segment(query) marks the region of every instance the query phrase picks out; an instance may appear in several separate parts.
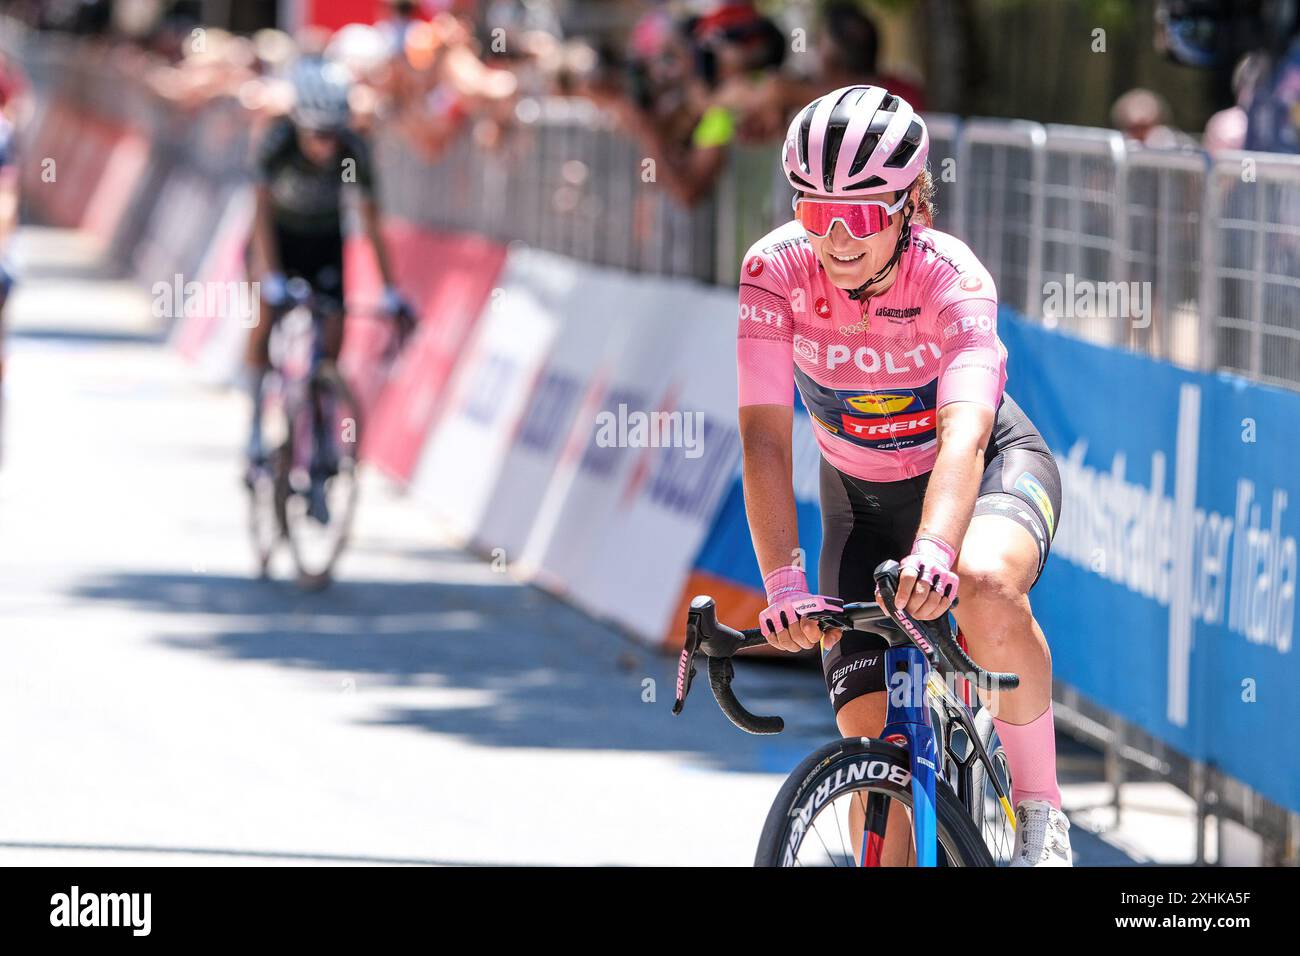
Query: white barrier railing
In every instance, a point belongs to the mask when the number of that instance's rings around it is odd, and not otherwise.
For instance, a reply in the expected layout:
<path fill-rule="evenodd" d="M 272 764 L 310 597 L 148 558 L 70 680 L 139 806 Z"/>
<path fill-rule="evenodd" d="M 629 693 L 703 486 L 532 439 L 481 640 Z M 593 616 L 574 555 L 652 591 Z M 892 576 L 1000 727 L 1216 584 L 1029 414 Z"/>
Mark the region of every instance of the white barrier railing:
<path fill-rule="evenodd" d="M 957 214 L 954 232 L 968 242 L 978 253 L 993 277 L 1002 300 L 1027 314 L 1036 315 L 1041 287 L 1043 203 L 1044 153 L 1045 130 L 1039 123 L 975 119 L 962 124 L 958 145 L 956 172 Z"/>
<path fill-rule="evenodd" d="M 1205 196 L 1208 155 L 1198 150 L 1173 151 L 1130 148 L 1126 154 L 1127 170 L 1126 211 L 1128 273 L 1132 281 L 1147 283 L 1152 290 L 1149 323 L 1135 323 L 1130 345 L 1149 354 L 1186 366 L 1199 364 L 1201 254 L 1202 232 L 1202 204 Z"/>
<path fill-rule="evenodd" d="M 1239 152 L 1222 155 L 1211 167 L 1204 206 L 1205 223 L 1201 254 L 1202 280 L 1200 290 L 1206 365 L 1236 371 L 1254 379 L 1293 388 L 1300 387 L 1300 157 Z"/>
<path fill-rule="evenodd" d="M 1133 317 L 1131 302 L 1124 315 L 1111 308 L 1109 297 L 1095 294 L 1090 302 L 1069 295 L 1087 282 L 1090 289 L 1100 289 L 1103 284 L 1126 281 L 1125 266 L 1126 247 L 1124 206 L 1126 169 L 1124 139 L 1116 131 L 1048 124 L 1042 146 L 1045 156 L 1041 181 L 1043 218 L 1037 243 L 1041 248 L 1041 300 L 1036 309 L 1031 298 L 1028 315 L 1041 317 L 1048 326 L 1060 326 L 1088 340 L 1107 345 L 1124 344 L 1127 338 L 1125 326 Z"/>

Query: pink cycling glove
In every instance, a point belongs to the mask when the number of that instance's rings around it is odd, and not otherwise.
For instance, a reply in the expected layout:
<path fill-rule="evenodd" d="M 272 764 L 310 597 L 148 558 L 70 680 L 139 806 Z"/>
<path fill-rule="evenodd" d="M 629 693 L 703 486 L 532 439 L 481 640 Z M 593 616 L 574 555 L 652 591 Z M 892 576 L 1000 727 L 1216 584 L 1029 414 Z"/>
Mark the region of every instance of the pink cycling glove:
<path fill-rule="evenodd" d="M 767 636 L 790 628 L 800 619 L 814 613 L 825 611 L 842 611 L 842 603 L 839 599 L 809 594 L 805 572 L 796 566 L 786 566 L 775 570 L 764 577 L 764 586 L 769 605 L 760 615 L 760 629 Z"/>
<path fill-rule="evenodd" d="M 900 564 L 905 568 L 914 568 L 918 574 L 918 582 L 923 582 L 946 598 L 955 598 L 958 589 L 959 579 L 953 567 L 956 563 L 956 552 L 945 542 L 929 535 L 919 535 L 914 542 L 912 551 Z"/>

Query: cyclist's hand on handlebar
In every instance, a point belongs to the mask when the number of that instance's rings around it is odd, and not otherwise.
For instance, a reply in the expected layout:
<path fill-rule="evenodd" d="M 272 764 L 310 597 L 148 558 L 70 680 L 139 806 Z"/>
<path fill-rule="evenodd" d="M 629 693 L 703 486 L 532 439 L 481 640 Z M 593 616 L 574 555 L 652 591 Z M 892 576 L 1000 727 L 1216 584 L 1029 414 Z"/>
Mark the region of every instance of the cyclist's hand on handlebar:
<path fill-rule="evenodd" d="M 414 310 L 409 303 L 396 288 L 389 286 L 384 289 L 382 308 L 384 312 L 395 320 L 399 340 L 404 342 L 414 329 L 416 317 Z"/>
<path fill-rule="evenodd" d="M 282 309 L 288 304 L 288 295 L 286 278 L 282 273 L 275 271 L 269 271 L 261 276 L 259 280 L 259 294 L 262 301 L 271 309 Z"/>
<path fill-rule="evenodd" d="M 931 620 L 939 617 L 948 611 L 956 597 L 959 580 L 953 568 L 956 563 L 956 554 L 946 543 L 929 535 L 919 535 L 914 543 L 912 553 L 902 560 L 895 607 L 906 611 L 917 620 Z"/>
<path fill-rule="evenodd" d="M 760 627 L 769 644 L 784 651 L 796 652 L 817 647 L 824 641 L 826 650 L 832 647 L 843 636 L 840 628 L 829 628 L 824 634 L 815 617 L 801 616 L 796 613 L 792 616 L 787 601 L 781 605 L 770 606 L 760 617 Z M 826 606 L 820 610 L 839 610 L 838 601 L 835 606 Z M 820 602 L 827 600 L 810 594 L 809 599 Z"/>
<path fill-rule="evenodd" d="M 810 616 L 822 612 L 842 610 L 842 603 L 838 599 L 814 595 L 808 591 L 806 577 L 802 569 L 793 565 L 774 570 L 764 577 L 764 584 L 769 605 L 760 616 L 760 630 L 771 645 L 790 652 L 814 648 L 823 641 L 823 634 L 816 620 Z M 832 646 L 839 638 L 837 628 L 834 637 L 827 635 L 828 646 Z"/>

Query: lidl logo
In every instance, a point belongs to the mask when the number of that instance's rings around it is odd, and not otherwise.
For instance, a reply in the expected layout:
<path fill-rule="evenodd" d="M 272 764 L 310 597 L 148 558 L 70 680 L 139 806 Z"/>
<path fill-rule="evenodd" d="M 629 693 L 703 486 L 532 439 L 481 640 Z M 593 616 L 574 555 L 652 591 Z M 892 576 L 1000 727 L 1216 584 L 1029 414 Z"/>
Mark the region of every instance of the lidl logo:
<path fill-rule="evenodd" d="M 911 394 L 885 393 L 869 393 L 861 395 L 847 397 L 845 400 L 849 406 L 860 412 L 876 415 L 886 415 L 900 412 L 908 408 L 915 400 L 915 396 Z"/>

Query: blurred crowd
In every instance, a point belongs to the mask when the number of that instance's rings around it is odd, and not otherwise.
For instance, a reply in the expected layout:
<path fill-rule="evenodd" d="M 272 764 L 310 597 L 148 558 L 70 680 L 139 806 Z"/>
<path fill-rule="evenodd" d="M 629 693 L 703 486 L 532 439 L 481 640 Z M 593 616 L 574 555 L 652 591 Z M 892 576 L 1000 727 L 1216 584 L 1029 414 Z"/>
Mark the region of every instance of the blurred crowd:
<path fill-rule="evenodd" d="M 582 72 L 573 91 L 589 97 L 611 112 L 656 163 L 660 181 L 682 202 L 693 204 L 711 192 L 726 161 L 726 147 L 733 142 L 762 142 L 780 138 L 797 110 L 823 92 L 856 83 L 884 85 L 919 108 L 925 108 L 924 94 L 915 81 L 881 72 L 878 65 L 881 43 L 878 28 L 858 3 L 844 1 L 824 4 L 813 24 L 779 24 L 746 2 L 717 3 L 704 12 L 661 4 L 640 17 L 623 47 L 605 46 L 593 51 L 591 68 Z"/>
<path fill-rule="evenodd" d="M 260 29 L 247 37 L 202 24 L 190 6 L 177 3 L 151 21 L 132 23 L 130 14 L 109 19 L 87 11 L 108 5 L 84 0 L 69 5 L 67 19 L 51 21 L 52 4 L 4 3 L 2 11 L 43 29 L 59 29 L 85 36 L 105 59 L 107 68 L 146 85 L 155 95 L 183 111 L 197 112 L 216 100 L 231 99 L 248 111 L 255 126 L 291 112 L 293 102 L 292 65 L 302 57 L 320 57 L 344 65 L 353 79 L 350 97 L 356 127 L 372 131 L 380 122 L 394 125 L 428 156 L 435 157 L 456 134 L 480 121 L 490 141 L 490 128 L 509 121 L 520 80 L 514 71 L 489 65 L 470 21 L 444 1 L 431 15 L 415 0 L 392 0 L 385 5 L 385 17 L 375 24 L 351 24 L 335 31 L 309 27 L 292 36 L 278 29 Z M 140 8 L 145 13 L 160 13 L 157 3 Z"/>
<path fill-rule="evenodd" d="M 290 112 L 293 97 L 288 68 L 302 55 L 320 55 L 345 65 L 354 80 L 352 102 L 358 128 L 393 130 L 428 160 L 436 160 L 458 137 L 470 137 L 478 148 L 496 148 L 519 117 L 537 114 L 520 103 L 550 94 L 585 98 L 600 106 L 655 162 L 657 180 L 679 201 L 692 205 L 711 195 L 733 144 L 779 139 L 795 110 L 822 92 L 853 83 L 883 84 L 922 110 L 927 104 L 918 69 L 902 66 L 905 76 L 883 72 L 882 36 L 862 3 L 851 0 L 766 5 L 782 11 L 778 18 L 765 15 L 752 0 L 642 0 L 620 4 L 617 28 L 592 31 L 600 40 L 566 36 L 549 0 L 387 0 L 379 23 L 351 24 L 333 32 L 310 28 L 293 36 L 271 28 L 242 36 L 200 23 L 201 3 L 182 0 L 0 0 L 0 11 L 39 27 L 94 37 L 121 71 L 183 110 L 198 110 L 217 98 L 234 98 L 258 122 Z M 1300 46 L 1290 56 L 1253 54 L 1242 60 L 1235 85 L 1237 104 L 1214 116 L 1200 138 L 1211 151 L 1243 146 L 1282 150 L 1300 127 Z M 1161 148 L 1195 145 L 1199 139 L 1174 128 L 1166 100 L 1155 90 L 1134 89 L 1115 101 L 1111 123 L 1131 138 Z M 1177 10 L 1164 18 L 1175 41 L 1207 32 L 1179 26 Z M 1272 109 L 1280 135 L 1265 141 L 1265 107 Z M 907 64 L 895 50 L 887 62 Z"/>
<path fill-rule="evenodd" d="M 143 81 L 157 96 L 184 110 L 198 110 L 218 98 L 234 98 L 260 122 L 290 112 L 293 96 L 288 70 L 297 57 L 316 54 L 345 65 L 354 79 L 352 98 L 357 127 L 371 131 L 380 125 L 401 135 L 424 157 L 435 161 L 456 137 L 471 136 L 478 147 L 493 148 L 520 114 L 519 101 L 551 94 L 584 97 L 599 105 L 656 160 L 659 181 L 681 202 L 694 204 L 712 192 L 731 143 L 778 139 L 796 109 L 825 90 L 857 82 L 883 83 L 921 108 L 925 95 L 913 79 L 882 74 L 877 66 L 881 38 L 873 21 L 851 0 L 826 3 L 809 30 L 797 30 L 763 15 L 750 0 L 687 0 L 646 3 L 631 29 L 599 42 L 564 36 L 550 4 L 523 0 L 458 3 L 454 0 L 388 0 L 383 19 L 374 24 L 351 24 L 333 32 L 309 28 L 295 36 L 270 28 L 244 36 L 201 24 L 192 6 L 141 3 L 136 16 L 98 0 L 13 0 L 0 9 L 37 27 L 79 33 L 102 44 L 119 71 Z"/>

